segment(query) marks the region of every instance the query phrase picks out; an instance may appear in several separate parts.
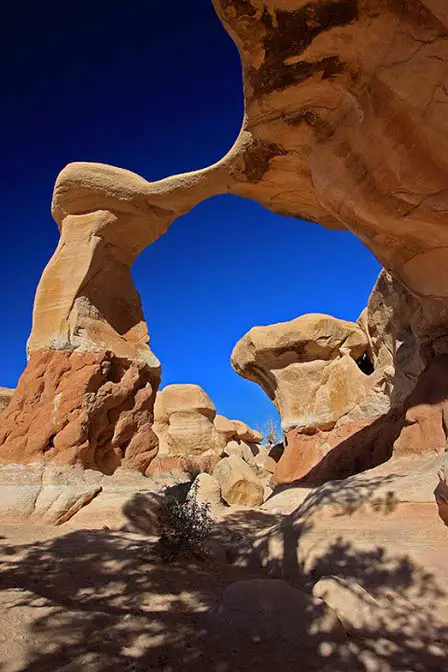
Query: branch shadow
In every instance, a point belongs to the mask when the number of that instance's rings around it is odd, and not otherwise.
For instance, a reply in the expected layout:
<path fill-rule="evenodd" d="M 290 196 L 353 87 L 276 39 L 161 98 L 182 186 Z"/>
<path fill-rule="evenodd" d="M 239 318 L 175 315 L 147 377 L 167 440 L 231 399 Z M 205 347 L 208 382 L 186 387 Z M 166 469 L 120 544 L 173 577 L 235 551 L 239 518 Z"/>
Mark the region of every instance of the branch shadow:
<path fill-rule="evenodd" d="M 298 550 L 299 541 L 313 530 L 313 513 L 322 502 L 331 501 L 336 516 L 352 516 L 361 506 L 377 506 L 385 516 L 394 509 L 392 492 L 380 503 L 375 501 L 376 479 L 344 488 L 326 487 L 313 491 L 294 514 L 284 516 L 251 510 L 230 511 L 217 525 L 216 539 L 226 547 L 225 558 L 184 556 L 168 566 L 156 555 L 156 538 L 123 530 L 76 530 L 45 541 L 36 540 L 27 544 L 13 543 L 5 536 L 0 543 L 0 596 L 3 612 L 0 642 L 0 660 L 12 655 L 15 659 L 14 672 L 41 672 L 49 670 L 139 671 L 270 671 L 275 664 L 287 670 L 411 670 L 415 672 L 441 671 L 447 654 L 448 627 L 436 618 L 434 604 L 446 599 L 446 593 L 432 574 L 403 555 L 394 555 L 382 546 L 366 551 L 336 533 L 323 557 L 317 557 L 311 569 L 306 568 Z M 305 649 L 284 640 L 261 640 L 215 627 L 208 614 L 219 604 L 226 586 L 241 579 L 281 576 L 301 590 L 309 592 L 315 582 L 328 572 L 329 565 L 335 575 L 361 584 L 378 600 L 393 594 L 382 621 L 348 636 L 347 641 L 327 650 L 323 644 L 332 642 L 330 635 L 310 634 Z M 297 620 L 298 632 L 308 622 L 311 630 L 319 615 L 317 609 L 306 610 Z M 136 524 L 139 495 L 128 509 L 131 524 Z M 377 668 L 368 667 L 374 658 Z"/>

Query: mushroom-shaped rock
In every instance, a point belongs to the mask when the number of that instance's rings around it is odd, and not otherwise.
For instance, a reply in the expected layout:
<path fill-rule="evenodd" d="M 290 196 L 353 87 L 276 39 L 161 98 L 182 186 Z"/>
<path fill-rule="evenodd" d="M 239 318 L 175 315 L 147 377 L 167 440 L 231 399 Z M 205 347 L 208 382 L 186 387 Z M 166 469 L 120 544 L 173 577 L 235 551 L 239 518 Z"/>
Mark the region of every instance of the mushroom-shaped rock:
<path fill-rule="evenodd" d="M 327 454 L 354 433 L 389 410 L 390 401 L 386 388 L 383 369 L 372 371 L 368 368 L 370 348 L 368 336 L 358 324 L 319 314 L 303 315 L 289 322 L 251 329 L 236 345 L 231 356 L 232 365 L 239 374 L 259 384 L 273 401 L 281 416 L 282 428 L 287 437 L 287 445 L 283 455 L 274 471 L 274 480 L 280 483 L 308 477 Z M 338 478 L 337 466 L 325 478 Z M 345 458 L 343 468 L 347 469 Z"/>
<path fill-rule="evenodd" d="M 221 495 L 225 502 L 230 505 L 237 505 L 251 507 L 259 506 L 263 503 L 264 487 L 262 483 L 257 477 L 247 463 L 237 455 L 232 455 L 221 460 L 217 463 L 212 475 L 219 481 L 221 488 Z"/>
<path fill-rule="evenodd" d="M 159 439 L 159 457 L 168 456 L 197 456 L 207 454 L 212 458 L 226 453 L 226 445 L 238 443 L 238 455 L 243 451 L 247 457 L 254 452 L 252 446 L 262 438 L 261 434 L 240 421 L 230 420 L 221 415 L 216 415 L 216 409 L 210 398 L 200 386 L 192 384 L 173 384 L 165 387 L 157 395 L 154 411 L 155 415 L 154 430 Z M 240 437 L 249 437 L 250 442 L 244 440 Z"/>
<path fill-rule="evenodd" d="M 313 430 L 334 425 L 337 420 L 351 412 L 371 386 L 356 363 L 368 350 L 368 337 L 357 324 L 324 315 L 312 314 L 302 316 L 291 321 L 262 327 L 254 327 L 236 344 L 231 356 L 232 365 L 239 374 L 259 384 L 274 402 L 281 416 L 282 428 L 285 432 L 294 429 Z"/>
<path fill-rule="evenodd" d="M 192 384 L 173 384 L 165 387 L 157 395 L 154 411 L 155 415 L 154 430 L 159 439 L 159 455 L 199 455 L 213 448 L 215 439 L 215 431 L 214 420 L 217 413 L 212 401 L 200 386 Z"/>

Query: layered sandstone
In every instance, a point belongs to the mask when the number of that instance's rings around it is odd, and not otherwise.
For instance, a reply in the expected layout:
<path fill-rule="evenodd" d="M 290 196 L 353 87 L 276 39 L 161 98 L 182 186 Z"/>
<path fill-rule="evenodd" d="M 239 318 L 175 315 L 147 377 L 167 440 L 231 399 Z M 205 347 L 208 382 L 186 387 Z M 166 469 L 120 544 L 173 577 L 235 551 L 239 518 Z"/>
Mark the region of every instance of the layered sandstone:
<path fill-rule="evenodd" d="M 1 490 L 0 509 L 0 522 L 13 524 L 22 523 L 28 520 L 34 523 L 59 525 L 68 521 L 99 495 L 102 489 L 98 482 L 92 482 L 88 473 L 81 468 L 67 466 L 21 465 L 11 464 L 0 468 L 0 486 Z"/>
<path fill-rule="evenodd" d="M 239 374 L 259 384 L 273 401 L 281 417 L 282 429 L 286 438 L 286 448 L 274 472 L 276 482 L 286 482 L 308 476 L 313 479 L 320 478 L 315 468 L 322 472 L 322 462 L 330 452 L 389 410 L 390 405 L 383 367 L 375 371 L 371 368 L 369 339 L 366 333 L 357 324 L 328 316 L 316 314 L 303 316 L 289 322 L 262 327 L 254 327 L 239 341 L 232 352 L 231 361 L 234 368 Z M 366 445 L 359 445 L 356 457 L 353 451 L 332 461 L 332 472 L 326 460 L 327 477 L 334 478 L 345 476 L 378 463 L 384 456 L 372 464 L 372 451 L 366 451 Z M 354 465 L 362 459 L 364 467 Z"/>
<path fill-rule="evenodd" d="M 393 2 L 342 0 L 312 3 L 301 0 L 247 0 L 213 0 L 220 18 L 236 44 L 241 56 L 245 97 L 244 146 L 233 192 L 256 200 L 274 211 L 317 222 L 330 228 L 350 228 L 399 280 L 420 297 L 448 297 L 448 232 L 446 214 L 448 210 L 448 137 L 446 131 L 446 70 L 448 62 L 448 14 L 444 0 L 421 0 L 417 2 Z"/>
<path fill-rule="evenodd" d="M 159 456 L 168 455 L 180 456 L 199 455 L 209 450 L 216 452 L 217 446 L 214 425 L 213 421 L 216 415 L 216 409 L 210 398 L 198 385 L 188 384 L 173 384 L 165 387 L 157 394 L 155 406 L 155 421 L 154 428 L 159 440 Z"/>
<path fill-rule="evenodd" d="M 205 453 L 211 454 L 217 459 L 223 454 L 227 445 L 232 442 L 247 445 L 261 442 L 262 435 L 242 421 L 228 419 L 216 413 L 216 409 L 211 399 L 200 386 L 192 384 L 171 384 L 159 391 L 157 395 L 154 410 L 154 429 L 159 441 L 159 457 L 168 456 L 199 456 Z"/>
<path fill-rule="evenodd" d="M 24 523 L 60 525 L 67 522 L 82 529 L 91 528 L 98 529 L 105 528 L 126 530 L 147 535 L 159 532 L 161 492 L 160 485 L 154 480 L 149 479 L 140 473 L 126 469 L 117 469 L 113 475 L 106 475 L 97 470 L 86 469 L 81 465 L 49 464 L 10 464 L 0 466 L 0 519 L 2 523 L 15 525 Z"/>

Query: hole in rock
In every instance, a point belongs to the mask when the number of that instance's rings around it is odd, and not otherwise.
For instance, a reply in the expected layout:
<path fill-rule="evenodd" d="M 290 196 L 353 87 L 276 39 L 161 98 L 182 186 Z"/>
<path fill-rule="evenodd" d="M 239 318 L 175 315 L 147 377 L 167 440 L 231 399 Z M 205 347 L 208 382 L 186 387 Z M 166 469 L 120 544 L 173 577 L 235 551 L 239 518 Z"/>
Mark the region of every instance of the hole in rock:
<path fill-rule="evenodd" d="M 371 375 L 374 371 L 374 367 L 369 356 L 367 352 L 364 352 L 362 356 L 356 360 L 356 363 L 362 372 L 366 375 Z"/>

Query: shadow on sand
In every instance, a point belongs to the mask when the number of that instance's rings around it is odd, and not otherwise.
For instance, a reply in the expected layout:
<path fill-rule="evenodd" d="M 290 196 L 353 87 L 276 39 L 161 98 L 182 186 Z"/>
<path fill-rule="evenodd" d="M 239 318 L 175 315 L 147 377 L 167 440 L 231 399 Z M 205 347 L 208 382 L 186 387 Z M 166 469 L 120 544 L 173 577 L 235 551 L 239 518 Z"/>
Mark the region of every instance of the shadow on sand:
<path fill-rule="evenodd" d="M 311 530 L 313 518 L 307 514 L 316 504 L 311 497 L 299 515 L 276 516 L 257 511 L 240 511 L 228 514 L 218 527 L 216 537 L 226 549 L 225 557 L 183 557 L 173 564 L 163 563 L 155 552 L 155 538 L 122 531 L 98 530 L 70 531 L 55 538 L 39 542 L 37 529 L 32 544 L 11 543 L 6 532 L 0 542 L 0 585 L 3 616 L 0 631 L 0 669 L 17 672 L 78 671 L 185 671 L 206 672 L 272 671 L 276 665 L 284 670 L 411 670 L 415 672 L 441 671 L 446 662 L 441 651 L 448 638 L 448 628 L 438 623 L 432 607 L 447 596 L 432 575 L 405 557 L 392 556 L 381 546 L 372 551 L 359 550 L 339 536 L 332 540 L 325 558 L 316 561 L 311 572 L 306 573 L 297 552 L 298 538 Z M 334 574 L 366 584 L 373 598 L 392 591 L 396 597 L 390 601 L 386 620 L 353 634 L 331 654 L 323 645 L 322 634 L 310 635 L 307 649 L 298 649 L 284 640 L 256 641 L 215 628 L 207 612 L 218 603 L 226 586 L 239 579 L 270 575 L 285 576 L 301 589 L 308 590 L 331 566 Z M 376 484 L 364 482 L 362 489 L 354 487 L 347 502 L 347 496 L 337 504 L 349 514 L 369 500 Z M 282 551 L 276 560 L 268 561 L 269 529 L 283 535 Z M 138 494 L 126 509 L 131 522 L 144 516 Z M 407 597 L 418 595 L 419 609 L 410 607 Z M 312 622 L 313 614 L 308 611 L 302 617 Z"/>

